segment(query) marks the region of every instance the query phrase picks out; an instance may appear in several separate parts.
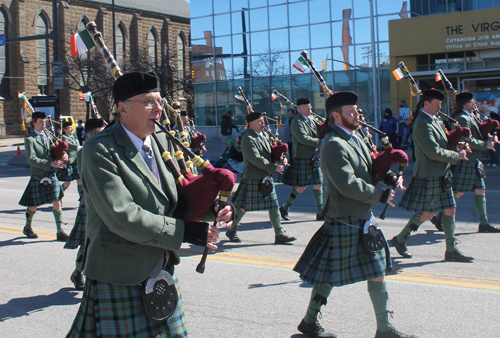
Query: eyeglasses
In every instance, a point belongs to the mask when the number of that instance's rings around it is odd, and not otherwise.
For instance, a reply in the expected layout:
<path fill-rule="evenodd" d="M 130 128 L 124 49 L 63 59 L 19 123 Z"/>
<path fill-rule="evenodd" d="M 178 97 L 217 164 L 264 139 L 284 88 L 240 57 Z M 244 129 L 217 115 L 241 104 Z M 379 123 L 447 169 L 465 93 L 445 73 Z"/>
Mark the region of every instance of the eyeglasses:
<path fill-rule="evenodd" d="M 162 101 L 160 100 L 151 99 L 149 100 L 135 100 L 129 99 L 124 101 L 131 101 L 138 102 L 143 105 L 146 109 L 152 109 L 156 107 L 157 106 L 160 108 L 162 108 Z"/>

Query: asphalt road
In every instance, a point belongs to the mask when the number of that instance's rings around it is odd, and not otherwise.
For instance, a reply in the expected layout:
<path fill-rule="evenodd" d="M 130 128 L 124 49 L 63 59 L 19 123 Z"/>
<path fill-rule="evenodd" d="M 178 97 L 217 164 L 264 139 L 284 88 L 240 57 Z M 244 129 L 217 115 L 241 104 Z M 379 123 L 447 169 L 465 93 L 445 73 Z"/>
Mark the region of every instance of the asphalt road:
<path fill-rule="evenodd" d="M 177 270 L 181 283 L 190 338 L 302 337 L 296 328 L 307 309 L 311 286 L 301 281 L 292 269 L 313 234 L 322 224 L 315 220 L 315 207 L 310 188 L 294 201 L 290 214 L 292 220 L 283 223 L 287 233 L 298 238 L 292 245 L 274 245 L 274 235 L 266 212 L 252 212 L 245 216 L 238 232 L 243 243 L 230 243 L 222 234 L 219 249 L 208 257 L 205 274 L 195 272 L 203 248 L 186 245 L 181 249 L 182 260 Z M 476 258 L 474 263 L 444 262 L 444 235 L 427 222 L 408 240 L 413 259 L 402 259 L 392 247 L 394 270 L 387 278 L 389 293 L 389 308 L 394 311 L 393 325 L 400 331 L 422 337 L 499 337 L 500 273 L 497 256 L 500 234 L 477 234 L 477 217 L 473 202 L 473 196 L 470 192 L 458 201 L 456 234 L 463 252 Z M 22 235 L 25 209 L 17 204 L 29 179 L 28 168 L 9 165 L 16 152 L 16 147 L 0 147 L 0 337 L 65 337 L 79 307 L 81 293 L 74 290 L 69 278 L 74 266 L 76 251 L 63 249 L 63 243 L 55 241 L 55 226 L 50 206 L 42 206 L 35 215 L 33 225 L 40 238 L 31 241 Z M 334 289 L 322 311 L 321 325 L 343 337 L 373 337 L 376 325 L 372 307 L 366 288 L 365 282 Z M 486 168 L 488 176 L 486 180 L 489 216 L 492 223 L 500 224 L 500 168 Z M 412 214 L 397 208 L 389 208 L 386 220 L 380 222 L 387 238 L 397 235 Z M 63 200 L 64 222 L 63 228 L 69 233 L 72 227 L 78 206 L 76 184 L 72 183 Z M 290 187 L 277 184 L 278 199 L 283 202 L 289 193 Z M 373 214 L 379 215 L 383 206 L 378 204 Z M 405 176 L 407 185 L 411 177 Z"/>

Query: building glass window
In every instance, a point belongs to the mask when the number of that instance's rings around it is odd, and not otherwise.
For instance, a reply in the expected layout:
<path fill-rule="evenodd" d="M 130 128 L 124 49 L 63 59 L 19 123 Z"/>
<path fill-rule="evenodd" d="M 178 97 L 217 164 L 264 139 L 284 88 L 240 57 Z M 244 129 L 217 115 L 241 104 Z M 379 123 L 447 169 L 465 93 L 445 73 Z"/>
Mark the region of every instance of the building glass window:
<path fill-rule="evenodd" d="M 190 14 L 191 18 L 210 15 L 213 13 L 212 10 L 212 1 L 202 0 L 191 0 L 190 3 Z"/>
<path fill-rule="evenodd" d="M 177 78 L 179 85 L 178 89 L 179 97 L 182 98 L 184 97 L 184 93 L 182 84 L 185 78 L 185 42 L 183 37 L 181 33 L 177 36 Z"/>
<path fill-rule="evenodd" d="M 407 12 L 410 11 L 410 2 L 412 3 L 416 1 L 402 0 L 378 0 L 377 3 L 377 14 L 380 15 L 387 14 L 400 13 L 402 14 Z M 460 0 L 455 0 L 458 1 L 462 1 Z"/>
<path fill-rule="evenodd" d="M 266 31 L 264 32 L 260 32 L 252 33 L 250 34 L 251 40 L 251 54 L 255 55 L 256 54 L 269 53 L 268 36 L 268 32 Z"/>
<path fill-rule="evenodd" d="M 370 15 L 370 7 L 372 3 L 372 1 L 360 0 L 353 0 L 353 10 L 354 18 L 360 18 L 369 17 Z"/>
<path fill-rule="evenodd" d="M 297 26 L 304 25 L 308 24 L 308 9 L 307 2 L 300 2 L 302 3 L 289 4 L 289 26 L 292 27 Z"/>
<path fill-rule="evenodd" d="M 38 89 L 39 95 L 49 95 L 48 87 L 49 65 L 49 39 L 41 39 L 36 41 L 36 48 L 37 62 L 36 60 Z M 48 34 L 48 24 L 44 16 L 43 17 L 41 13 L 36 17 L 35 22 L 36 34 L 41 35 Z"/>
<path fill-rule="evenodd" d="M 277 30 L 274 30 L 270 31 L 270 40 L 271 52 L 285 51 L 289 50 L 288 29 L 281 29 Z"/>
<path fill-rule="evenodd" d="M 216 14 L 225 13 L 230 11 L 230 4 L 229 0 L 215 0 L 217 1 L 213 1 L 214 9 L 214 14 Z M 205 1 L 209 3 L 211 2 L 209 1 Z"/>
<path fill-rule="evenodd" d="M 153 70 L 157 68 L 158 62 L 157 57 L 158 53 L 157 48 L 157 35 L 155 30 L 153 26 L 149 31 L 148 31 L 146 40 L 147 40 L 148 51 L 149 67 Z M 184 67 L 182 67 L 183 71 Z"/>
<path fill-rule="evenodd" d="M 206 37 L 205 31 L 206 32 L 210 32 L 211 36 L 213 32 L 213 18 L 211 17 L 203 17 L 205 18 L 192 19 L 191 22 L 191 39 L 201 39 Z M 193 5 L 191 5 L 192 9 Z"/>
<path fill-rule="evenodd" d="M 120 22 L 117 26 L 116 33 L 116 60 L 119 65 L 122 65 L 125 54 L 125 31 L 124 24 Z"/>
<path fill-rule="evenodd" d="M 231 29 L 230 14 L 224 14 L 222 15 L 218 15 L 214 16 L 214 35 L 217 36 L 222 36 L 231 34 Z"/>
<path fill-rule="evenodd" d="M 267 8 L 261 8 L 259 9 L 251 10 L 250 13 L 250 28 L 252 32 L 265 30 L 268 29 L 268 23 Z"/>
<path fill-rule="evenodd" d="M 332 21 L 337 21 L 341 20 L 352 19 L 352 7 L 351 2 L 352 1 L 348 0 L 344 2 L 343 2 L 339 5 L 336 4 L 331 6 L 331 17 Z"/>
<path fill-rule="evenodd" d="M 293 50 L 300 50 L 309 49 L 309 30 L 308 26 L 303 26 L 301 27 L 294 27 L 290 28 L 290 49 Z"/>
<path fill-rule="evenodd" d="M 316 0 L 314 1 L 310 1 L 309 4 L 309 13 L 310 17 L 309 20 L 311 24 L 316 23 L 330 22 L 330 0 Z"/>
<path fill-rule="evenodd" d="M 331 24 L 327 23 L 326 24 L 312 25 L 310 26 L 311 32 L 311 48 L 318 48 L 331 46 L 331 38 L 330 25 Z"/>
<path fill-rule="evenodd" d="M 269 10 L 269 16 L 271 19 L 269 23 L 271 29 L 287 27 L 288 23 L 287 5 L 282 5 L 282 6 L 278 6 L 270 7 Z"/>
<path fill-rule="evenodd" d="M 7 48 L 5 44 L 4 46 L 0 46 L 0 84 L 3 80 L 7 69 Z M 0 34 L 5 34 L 5 36 L 9 36 L 7 34 L 7 21 L 6 16 L 3 10 L 0 10 Z"/>

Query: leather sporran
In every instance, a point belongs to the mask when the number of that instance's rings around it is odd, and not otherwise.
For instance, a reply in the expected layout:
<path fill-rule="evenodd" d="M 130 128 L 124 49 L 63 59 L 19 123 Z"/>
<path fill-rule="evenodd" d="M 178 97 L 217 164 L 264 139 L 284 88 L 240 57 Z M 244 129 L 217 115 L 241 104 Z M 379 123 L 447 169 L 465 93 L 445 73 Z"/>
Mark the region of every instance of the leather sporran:
<path fill-rule="evenodd" d="M 268 196 L 272 193 L 273 189 L 273 185 L 272 178 L 269 176 L 267 176 L 263 178 L 261 182 L 259 182 L 259 190 L 262 194 L 264 197 Z"/>
<path fill-rule="evenodd" d="M 484 166 L 484 164 L 480 161 L 478 159 L 476 169 L 476 174 L 478 178 L 485 178 L 486 176 L 486 172 Z"/>
<path fill-rule="evenodd" d="M 173 277 L 166 271 L 161 270 L 157 277 L 153 278 L 153 277 L 148 278 L 142 293 L 143 305 L 146 316 L 150 319 L 157 322 L 162 322 L 168 319 L 176 309 L 178 301 L 178 296 Z"/>
<path fill-rule="evenodd" d="M 52 181 L 53 180 L 49 177 L 45 177 L 41 179 L 39 183 L 40 192 L 45 195 L 50 194 L 53 192 L 54 187 Z"/>
<path fill-rule="evenodd" d="M 452 170 L 448 170 L 445 175 L 442 179 L 442 187 L 444 191 L 449 191 L 452 189 L 453 181 L 452 182 L 453 173 L 450 171 Z"/>
<path fill-rule="evenodd" d="M 361 239 L 363 246 L 366 250 L 371 252 L 376 253 L 380 252 L 385 246 L 386 242 L 385 238 L 381 230 L 379 225 L 373 216 L 368 220 L 361 229 Z"/>
<path fill-rule="evenodd" d="M 320 166 L 320 160 L 316 155 L 315 153 L 311 158 L 310 164 L 313 169 L 318 169 Z"/>
<path fill-rule="evenodd" d="M 67 166 L 63 167 L 65 168 L 60 168 L 57 172 L 57 176 L 59 180 L 64 180 L 68 177 L 69 173 L 69 170 Z"/>

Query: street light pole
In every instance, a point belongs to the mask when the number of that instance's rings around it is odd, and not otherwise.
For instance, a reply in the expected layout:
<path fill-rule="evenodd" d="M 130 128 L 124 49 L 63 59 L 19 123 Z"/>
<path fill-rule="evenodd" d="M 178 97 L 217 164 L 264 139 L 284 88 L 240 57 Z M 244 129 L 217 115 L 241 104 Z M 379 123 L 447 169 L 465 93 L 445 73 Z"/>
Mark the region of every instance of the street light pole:
<path fill-rule="evenodd" d="M 116 58 L 116 32 L 115 15 L 115 0 L 112 0 L 112 15 L 113 33 L 113 54 Z"/>
<path fill-rule="evenodd" d="M 376 61 L 375 38 L 374 20 L 373 1 L 369 0 L 370 2 L 370 13 L 371 35 L 372 61 L 372 83 L 374 111 L 374 119 L 375 127 L 378 128 L 378 123 L 379 119 L 378 114 L 378 91 L 377 80 L 376 73 L 377 75 Z"/>

